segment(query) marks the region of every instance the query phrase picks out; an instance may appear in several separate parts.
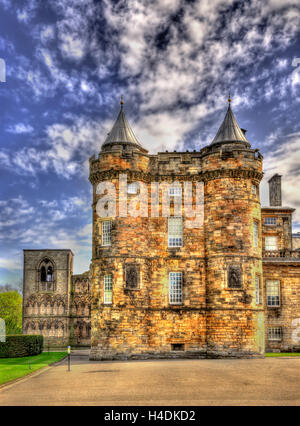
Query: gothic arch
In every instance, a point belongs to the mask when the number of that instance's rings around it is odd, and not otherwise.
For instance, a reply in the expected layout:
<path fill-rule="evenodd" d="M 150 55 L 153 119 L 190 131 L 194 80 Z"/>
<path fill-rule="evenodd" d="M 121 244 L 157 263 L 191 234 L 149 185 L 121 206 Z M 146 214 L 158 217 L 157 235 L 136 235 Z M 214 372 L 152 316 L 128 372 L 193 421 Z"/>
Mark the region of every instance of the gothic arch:
<path fill-rule="evenodd" d="M 48 256 L 44 256 L 39 262 L 36 269 L 37 291 L 56 291 L 56 265 L 53 259 Z"/>

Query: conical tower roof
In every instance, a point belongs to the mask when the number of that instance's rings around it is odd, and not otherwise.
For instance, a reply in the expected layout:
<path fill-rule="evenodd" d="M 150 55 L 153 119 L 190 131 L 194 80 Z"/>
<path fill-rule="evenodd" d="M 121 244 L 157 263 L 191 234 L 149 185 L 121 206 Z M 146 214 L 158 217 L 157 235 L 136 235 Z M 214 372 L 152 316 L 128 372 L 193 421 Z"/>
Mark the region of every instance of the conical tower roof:
<path fill-rule="evenodd" d="M 226 115 L 215 137 L 212 142 L 212 144 L 223 142 L 245 142 L 249 144 L 249 142 L 246 137 L 244 131 L 242 131 L 237 122 L 231 108 L 231 99 L 229 94 L 228 102 L 229 103 Z"/>
<path fill-rule="evenodd" d="M 140 147 L 142 147 L 140 143 L 136 137 L 128 122 L 124 112 L 123 105 L 124 105 L 123 96 L 121 98 L 121 109 L 119 114 L 110 132 L 107 136 L 102 146 L 113 143 L 128 143 L 137 145 Z"/>

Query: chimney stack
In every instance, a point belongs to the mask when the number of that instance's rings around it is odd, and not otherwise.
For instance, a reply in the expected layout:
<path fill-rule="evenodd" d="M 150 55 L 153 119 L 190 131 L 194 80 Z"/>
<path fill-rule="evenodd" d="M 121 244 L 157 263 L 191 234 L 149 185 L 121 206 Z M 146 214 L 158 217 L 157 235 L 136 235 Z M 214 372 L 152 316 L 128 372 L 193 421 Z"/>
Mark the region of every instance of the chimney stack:
<path fill-rule="evenodd" d="M 270 206 L 282 206 L 281 184 L 281 175 L 277 174 L 275 174 L 270 178 L 268 182 L 269 184 L 269 198 Z"/>

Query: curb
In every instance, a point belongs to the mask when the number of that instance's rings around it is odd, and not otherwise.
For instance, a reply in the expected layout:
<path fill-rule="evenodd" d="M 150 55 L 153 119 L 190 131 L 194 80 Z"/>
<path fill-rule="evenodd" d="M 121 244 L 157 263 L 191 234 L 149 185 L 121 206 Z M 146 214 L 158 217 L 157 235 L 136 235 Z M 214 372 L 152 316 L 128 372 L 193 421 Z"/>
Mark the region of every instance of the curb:
<path fill-rule="evenodd" d="M 56 365 L 58 365 L 67 358 L 67 354 L 65 357 L 58 361 L 53 362 L 35 371 L 29 373 L 24 376 L 14 379 L 0 385 L 0 393 L 3 389 L 8 388 L 19 382 L 25 381 L 30 378 L 34 376 L 36 376 L 46 371 L 52 367 Z"/>

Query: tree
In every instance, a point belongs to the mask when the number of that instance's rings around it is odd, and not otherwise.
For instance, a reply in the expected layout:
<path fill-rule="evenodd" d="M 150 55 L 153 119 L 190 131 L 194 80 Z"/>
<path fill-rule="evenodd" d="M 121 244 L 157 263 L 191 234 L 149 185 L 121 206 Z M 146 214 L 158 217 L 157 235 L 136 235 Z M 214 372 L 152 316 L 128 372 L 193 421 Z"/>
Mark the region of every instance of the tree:
<path fill-rule="evenodd" d="M 16 291 L 9 291 L 7 292 L 0 293 L 0 317 L 5 321 L 6 327 L 6 334 L 20 334 L 22 331 L 22 298 L 20 294 Z"/>
<path fill-rule="evenodd" d="M 20 281 L 15 284 L 16 285 L 8 284 L 0 284 L 0 293 L 6 292 L 17 291 L 21 294 L 22 294 L 23 286 L 22 282 Z"/>

